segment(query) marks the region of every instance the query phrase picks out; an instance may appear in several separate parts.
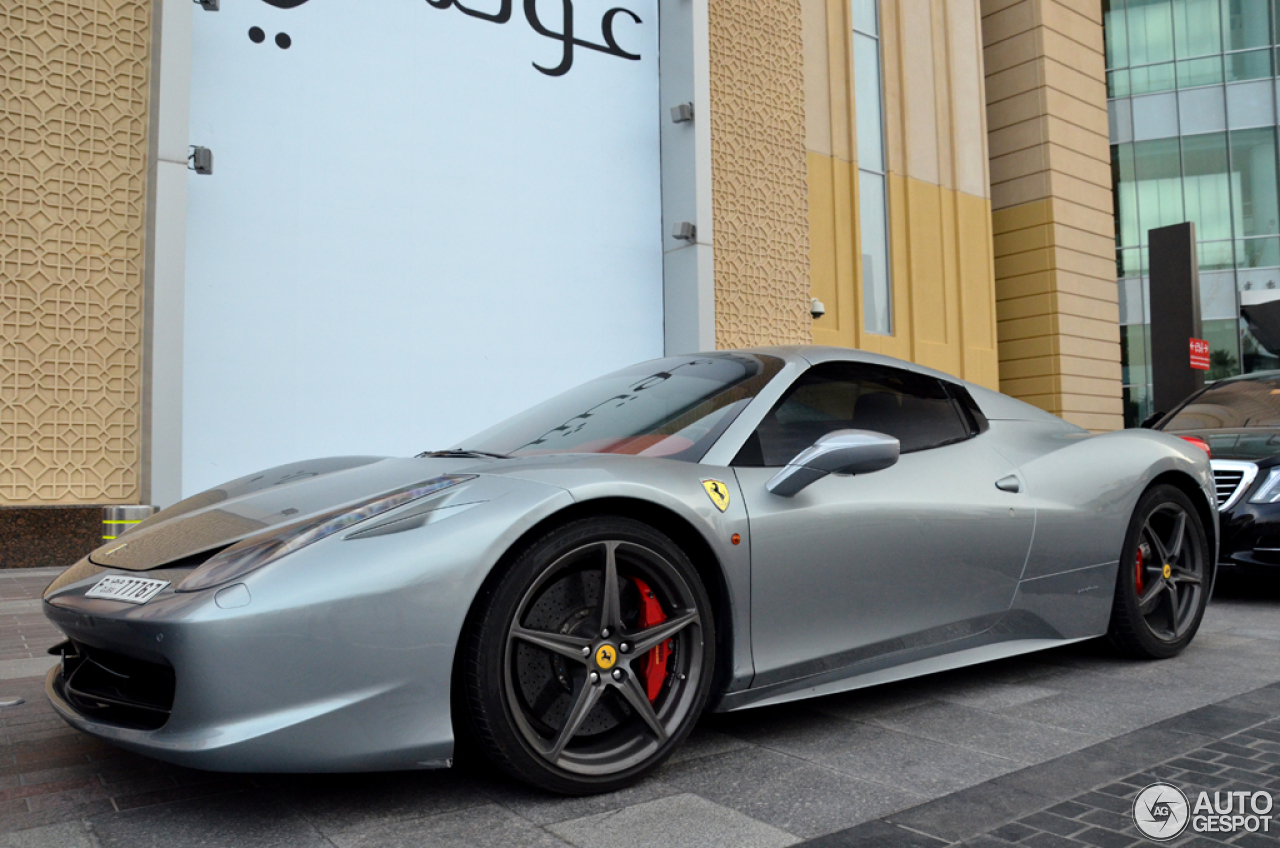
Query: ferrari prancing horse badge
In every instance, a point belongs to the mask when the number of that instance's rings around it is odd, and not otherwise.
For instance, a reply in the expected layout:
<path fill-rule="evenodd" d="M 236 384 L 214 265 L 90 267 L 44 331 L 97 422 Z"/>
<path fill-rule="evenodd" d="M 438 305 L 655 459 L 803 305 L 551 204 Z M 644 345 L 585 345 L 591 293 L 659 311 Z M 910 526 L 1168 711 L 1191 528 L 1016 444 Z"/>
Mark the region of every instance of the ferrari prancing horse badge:
<path fill-rule="evenodd" d="M 725 483 L 717 480 L 709 479 L 703 481 L 703 485 L 712 502 L 720 512 L 725 512 L 729 504 L 729 491 Z"/>

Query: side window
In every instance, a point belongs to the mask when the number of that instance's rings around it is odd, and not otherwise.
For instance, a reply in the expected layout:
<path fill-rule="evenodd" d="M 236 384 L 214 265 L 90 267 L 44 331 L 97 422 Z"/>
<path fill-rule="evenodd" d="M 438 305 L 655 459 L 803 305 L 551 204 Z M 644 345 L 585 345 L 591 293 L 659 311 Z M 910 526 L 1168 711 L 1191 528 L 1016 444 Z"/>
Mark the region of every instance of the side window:
<path fill-rule="evenodd" d="M 900 439 L 903 454 L 965 440 L 973 434 L 972 424 L 964 418 L 957 404 L 937 379 L 894 368 L 864 364 L 830 363 L 817 366 L 804 373 L 768 414 L 734 460 L 734 466 L 775 467 L 784 465 L 826 433 L 844 429 L 862 429 L 884 433 Z"/>

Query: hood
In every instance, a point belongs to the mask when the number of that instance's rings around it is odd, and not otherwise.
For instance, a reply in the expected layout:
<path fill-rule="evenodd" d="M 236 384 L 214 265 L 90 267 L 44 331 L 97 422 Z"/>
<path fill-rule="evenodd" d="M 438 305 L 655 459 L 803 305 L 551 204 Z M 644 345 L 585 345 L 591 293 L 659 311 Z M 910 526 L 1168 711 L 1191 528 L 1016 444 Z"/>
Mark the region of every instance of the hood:
<path fill-rule="evenodd" d="M 1266 428 L 1246 428 L 1229 430 L 1219 429 L 1164 431 L 1176 436 L 1189 436 L 1201 438 L 1209 444 L 1212 458 L 1217 459 L 1263 462 L 1280 456 L 1280 429 Z"/>
<path fill-rule="evenodd" d="M 199 562 L 216 551 L 273 526 L 300 521 L 312 516 L 445 474 L 467 471 L 473 473 L 498 461 L 472 458 L 414 458 L 340 457 L 293 463 L 254 474 L 196 495 L 156 514 L 117 540 L 100 547 L 88 556 L 95 565 L 128 570 L 145 570 L 189 559 Z"/>

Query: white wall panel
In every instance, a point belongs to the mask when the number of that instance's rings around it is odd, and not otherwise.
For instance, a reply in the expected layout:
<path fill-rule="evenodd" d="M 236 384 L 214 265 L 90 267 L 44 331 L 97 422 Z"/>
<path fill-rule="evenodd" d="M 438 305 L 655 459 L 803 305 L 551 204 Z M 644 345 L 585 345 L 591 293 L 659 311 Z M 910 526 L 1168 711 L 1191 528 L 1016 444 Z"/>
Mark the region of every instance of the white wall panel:
<path fill-rule="evenodd" d="M 191 142 L 214 150 L 215 174 L 189 177 L 182 489 L 188 494 L 259 468 L 304 457 L 344 453 L 404 454 L 448 445 L 561 389 L 622 365 L 663 354 L 663 306 L 656 0 L 626 0 L 611 26 L 619 51 L 640 55 L 640 60 L 578 46 L 567 74 L 545 75 L 564 58 L 564 40 L 536 32 L 520 2 L 472 0 L 473 15 L 423 2 L 368 3 L 316 2 L 285 10 L 253 0 L 223 0 L 220 13 L 194 13 Z M 561 8 L 574 9 L 573 36 L 608 48 L 599 4 L 538 1 L 533 6 L 549 33 L 564 33 Z M 275 44 L 277 33 L 288 33 L 288 50 Z M 250 39 L 251 26 L 262 29 L 262 43 Z M 509 14 L 504 24 L 477 17 Z"/>

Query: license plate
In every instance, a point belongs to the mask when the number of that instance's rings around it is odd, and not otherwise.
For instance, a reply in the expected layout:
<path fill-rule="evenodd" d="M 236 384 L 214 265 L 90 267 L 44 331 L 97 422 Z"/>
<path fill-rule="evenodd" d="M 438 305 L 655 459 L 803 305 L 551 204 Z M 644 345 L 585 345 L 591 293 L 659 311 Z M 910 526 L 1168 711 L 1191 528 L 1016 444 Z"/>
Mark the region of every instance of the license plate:
<path fill-rule="evenodd" d="M 103 578 L 85 593 L 84 597 L 113 600 L 136 604 L 144 604 L 169 585 L 169 581 L 146 578 L 111 575 Z"/>

